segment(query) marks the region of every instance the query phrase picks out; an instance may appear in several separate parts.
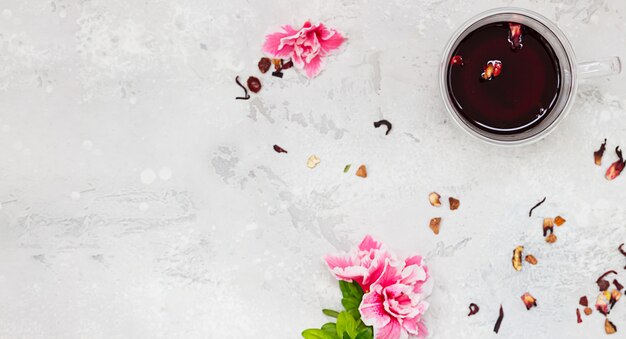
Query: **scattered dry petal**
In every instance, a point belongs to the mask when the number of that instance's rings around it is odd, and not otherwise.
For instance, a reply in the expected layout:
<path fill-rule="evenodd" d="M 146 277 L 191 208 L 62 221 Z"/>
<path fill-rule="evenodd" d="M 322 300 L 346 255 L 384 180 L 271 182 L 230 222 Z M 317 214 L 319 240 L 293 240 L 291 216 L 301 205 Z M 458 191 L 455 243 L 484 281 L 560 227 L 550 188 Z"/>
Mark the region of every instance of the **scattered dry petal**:
<path fill-rule="evenodd" d="M 580 312 L 578 308 L 576 309 L 577 323 L 582 323 L 582 320 Z"/>
<path fill-rule="evenodd" d="M 606 315 L 609 313 L 609 305 L 608 305 L 611 298 L 611 294 L 607 291 L 603 291 L 597 296 L 595 307 L 601 314 Z"/>
<path fill-rule="evenodd" d="M 280 71 L 282 68 L 282 60 L 280 59 L 272 59 L 271 61 L 274 66 L 275 71 Z"/>
<path fill-rule="evenodd" d="M 311 169 L 312 169 L 317 166 L 320 162 L 321 161 L 317 156 L 313 155 L 311 155 L 307 160 L 307 167 Z"/>
<path fill-rule="evenodd" d="M 514 51 L 517 50 L 521 49 L 523 47 L 522 40 L 522 28 L 521 24 L 517 23 L 509 23 L 509 33 L 508 40 L 511 45 L 511 47 Z"/>
<path fill-rule="evenodd" d="M 607 280 L 604 279 L 607 275 L 612 274 L 617 274 L 617 272 L 613 270 L 609 270 L 601 275 L 596 281 L 597 284 L 600 290 L 601 291 L 605 291 L 609 288 L 610 284 Z"/>
<path fill-rule="evenodd" d="M 494 332 L 497 334 L 500 328 L 504 315 L 503 309 L 501 304 L 499 311 L 499 316 L 495 324 L 494 328 Z"/>
<path fill-rule="evenodd" d="M 247 85 L 249 90 L 254 93 L 258 93 L 261 89 L 262 88 L 261 83 L 259 79 L 253 76 L 250 76 L 247 81 Z"/>
<path fill-rule="evenodd" d="M 626 165 L 626 163 L 622 157 L 622 153 L 618 145 L 616 148 L 616 153 L 618 157 L 618 160 L 611 164 L 611 166 L 607 169 L 606 174 L 605 176 L 607 180 L 612 180 L 619 176 L 622 171 Z"/>
<path fill-rule="evenodd" d="M 612 334 L 616 333 L 617 329 L 615 325 L 610 321 L 609 321 L 607 317 L 605 320 L 605 330 L 606 334 Z"/>
<path fill-rule="evenodd" d="M 604 152 L 605 152 L 607 139 L 605 138 L 603 143 L 601 145 L 599 150 L 594 152 L 594 161 L 597 166 L 601 166 L 601 163 Z"/>
<path fill-rule="evenodd" d="M 625 287 L 622 284 L 621 285 L 617 279 L 615 279 L 614 278 L 613 283 L 618 291 L 620 291 Z"/>
<path fill-rule="evenodd" d="M 429 195 L 429 201 L 431 205 L 437 207 L 441 206 L 440 197 L 440 195 L 439 194 L 435 192 L 431 192 Z"/>
<path fill-rule="evenodd" d="M 529 212 L 529 217 L 533 216 L 532 215 L 533 210 L 538 207 L 546 201 L 546 197 L 543 198 L 543 199 L 532 207 Z"/>
<path fill-rule="evenodd" d="M 547 236 L 545 240 L 547 241 L 545 242 L 552 243 L 556 242 L 557 238 L 556 235 L 552 234 L 551 234 Z"/>
<path fill-rule="evenodd" d="M 360 177 L 365 178 L 367 177 L 367 172 L 366 167 L 365 165 L 361 165 L 357 170 L 356 175 Z"/>
<path fill-rule="evenodd" d="M 281 147 L 277 145 L 274 145 L 273 148 L 277 153 L 289 153 L 286 150 Z"/>
<path fill-rule="evenodd" d="M 523 300 L 525 307 L 526 305 L 527 310 L 530 310 L 530 308 L 538 306 L 537 305 L 536 300 L 530 293 L 526 292 L 521 296 L 522 302 Z"/>
<path fill-rule="evenodd" d="M 592 312 L 592 309 L 589 307 L 585 307 L 584 310 L 585 315 L 589 316 Z"/>
<path fill-rule="evenodd" d="M 518 246 L 513 250 L 512 264 L 515 270 L 520 271 L 522 268 L 522 254 L 524 247 L 522 246 Z"/>
<path fill-rule="evenodd" d="M 558 227 L 559 226 L 563 225 L 566 221 L 567 220 L 561 217 L 562 216 L 557 216 L 554 220 L 554 225 L 555 223 Z"/>
<path fill-rule="evenodd" d="M 468 316 L 471 316 L 479 312 L 479 306 L 474 303 L 470 303 L 469 308 L 469 312 Z"/>
<path fill-rule="evenodd" d="M 438 236 L 440 227 L 441 219 L 440 217 L 436 217 L 431 219 L 429 225 L 430 228 L 434 233 L 436 236 L 437 234 Z"/>
<path fill-rule="evenodd" d="M 537 260 L 533 255 L 526 255 L 525 260 L 527 262 L 533 265 L 536 265 L 538 261 Z"/>
<path fill-rule="evenodd" d="M 614 305 L 621 297 L 621 292 L 617 290 L 612 290 L 611 293 L 610 304 L 610 308 L 612 309 Z"/>
<path fill-rule="evenodd" d="M 588 305 L 588 301 L 587 296 L 582 296 L 579 301 L 579 304 L 582 306 L 587 307 Z"/>
<path fill-rule="evenodd" d="M 458 199 L 451 197 L 449 197 L 449 200 L 450 210 L 454 210 L 458 209 L 460 205 L 460 201 Z"/>
<path fill-rule="evenodd" d="M 282 70 L 286 70 L 290 68 L 294 65 L 292 60 L 287 61 L 289 62 L 283 63 L 282 68 Z"/>
<path fill-rule="evenodd" d="M 543 221 L 543 236 L 545 236 L 548 234 L 548 230 L 549 231 L 551 235 L 553 232 L 553 227 L 554 223 L 552 218 L 544 218 Z"/>
<path fill-rule="evenodd" d="M 271 62 L 269 58 L 265 57 L 264 57 L 260 59 L 258 63 L 258 67 L 261 72 L 262 73 L 266 73 L 269 69 L 271 65 Z"/>
<path fill-rule="evenodd" d="M 490 60 L 485 67 L 483 72 L 481 75 L 482 80 L 490 80 L 494 77 L 497 77 L 501 72 L 502 66 L 502 62 L 499 60 Z"/>

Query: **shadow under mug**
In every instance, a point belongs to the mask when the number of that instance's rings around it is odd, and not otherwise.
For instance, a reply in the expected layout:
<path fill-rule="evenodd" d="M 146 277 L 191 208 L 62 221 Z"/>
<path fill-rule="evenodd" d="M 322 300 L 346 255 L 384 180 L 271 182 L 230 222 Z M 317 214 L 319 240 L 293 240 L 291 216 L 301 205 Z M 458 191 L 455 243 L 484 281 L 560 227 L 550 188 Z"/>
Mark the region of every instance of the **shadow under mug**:
<path fill-rule="evenodd" d="M 593 61 L 577 63 L 574 52 L 568 40 L 562 31 L 552 22 L 539 14 L 529 10 L 517 8 L 497 8 L 482 13 L 464 23 L 453 35 L 445 47 L 440 67 L 440 89 L 444 104 L 451 117 L 460 127 L 471 135 L 491 144 L 506 146 L 526 145 L 537 141 L 551 133 L 565 117 L 572 106 L 576 93 L 579 78 L 601 77 L 621 73 L 621 62 L 619 57 L 615 57 Z M 511 134 L 498 134 L 483 130 L 466 120 L 453 104 L 451 93 L 447 84 L 448 78 L 448 69 L 451 65 L 450 61 L 457 46 L 467 35 L 481 27 L 496 22 L 515 22 L 531 28 L 543 36 L 553 49 L 559 61 L 561 80 L 561 86 L 557 101 L 548 116 L 540 123 L 532 128 L 519 133 Z"/>

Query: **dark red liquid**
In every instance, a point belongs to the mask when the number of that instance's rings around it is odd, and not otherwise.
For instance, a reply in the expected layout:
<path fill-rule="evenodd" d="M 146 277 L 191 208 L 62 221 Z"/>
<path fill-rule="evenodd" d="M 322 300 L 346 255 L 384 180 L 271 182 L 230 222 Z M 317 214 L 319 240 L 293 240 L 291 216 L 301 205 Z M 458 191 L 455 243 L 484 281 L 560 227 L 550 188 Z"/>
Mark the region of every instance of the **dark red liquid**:
<path fill-rule="evenodd" d="M 467 121 L 484 130 L 500 134 L 514 134 L 528 130 L 536 126 L 550 114 L 559 94 L 560 88 L 560 70 L 557 57 L 548 42 L 538 33 L 529 27 L 522 26 L 522 48 L 514 51 L 509 40 L 509 22 L 500 22 L 482 26 L 465 37 L 459 44 L 453 54 L 462 56 L 463 66 L 451 64 L 448 68 L 448 87 L 455 107 Z M 482 80 L 481 76 L 489 60 L 499 60 L 503 63 L 501 73 L 490 80 Z"/>

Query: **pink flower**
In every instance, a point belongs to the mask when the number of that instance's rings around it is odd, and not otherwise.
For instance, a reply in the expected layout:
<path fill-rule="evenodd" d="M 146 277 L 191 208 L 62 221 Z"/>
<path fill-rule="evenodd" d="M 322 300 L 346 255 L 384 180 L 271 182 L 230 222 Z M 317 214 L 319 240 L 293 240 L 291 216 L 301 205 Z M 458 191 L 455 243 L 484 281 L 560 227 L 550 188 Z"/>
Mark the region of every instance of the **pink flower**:
<path fill-rule="evenodd" d="M 396 263 L 386 260 L 382 275 L 371 285 L 369 293 L 364 294 L 359 310 L 364 323 L 373 327 L 377 339 L 394 339 L 403 337 L 424 338 L 429 334 L 421 318 L 430 304 L 423 299 L 431 293 L 431 285 L 427 268 L 423 266 L 421 257 L 415 256 L 406 259 L 404 262 Z"/>
<path fill-rule="evenodd" d="M 371 236 L 367 235 L 355 250 L 351 254 L 326 255 L 324 259 L 331 272 L 339 280 L 343 280 L 349 282 L 355 281 L 361 286 L 364 291 L 369 291 L 371 284 L 379 278 L 383 271 L 386 260 L 395 260 L 391 253 L 381 248 L 381 244 L 374 240 Z"/>
<path fill-rule="evenodd" d="M 309 20 L 298 30 L 293 29 L 289 24 L 282 27 L 285 32 L 279 32 L 267 35 L 263 48 L 264 52 L 268 53 L 277 58 L 290 57 L 298 68 L 304 69 L 308 78 L 312 78 L 318 75 L 321 70 L 322 58 L 341 46 L 345 39 L 340 33 L 333 29 L 326 28 L 322 23 L 314 25 Z"/>

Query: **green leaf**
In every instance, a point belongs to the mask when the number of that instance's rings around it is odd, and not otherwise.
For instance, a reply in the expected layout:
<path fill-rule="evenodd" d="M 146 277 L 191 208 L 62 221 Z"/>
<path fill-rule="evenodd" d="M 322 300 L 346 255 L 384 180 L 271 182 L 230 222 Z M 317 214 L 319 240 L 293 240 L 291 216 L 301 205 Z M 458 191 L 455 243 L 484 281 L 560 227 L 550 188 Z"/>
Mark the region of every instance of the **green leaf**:
<path fill-rule="evenodd" d="M 368 327 L 363 330 L 362 329 L 354 339 L 373 339 L 373 331 L 371 327 Z"/>
<path fill-rule="evenodd" d="M 346 173 L 348 172 L 351 166 L 351 164 L 349 164 L 344 167 L 344 171 L 342 172 Z"/>
<path fill-rule="evenodd" d="M 339 313 L 339 312 L 333 310 L 327 309 L 322 309 L 323 314 L 324 314 L 331 317 L 336 318 L 338 317 Z"/>
<path fill-rule="evenodd" d="M 320 328 L 325 331 L 333 334 L 334 336 L 336 333 L 336 324 L 331 322 L 325 324 Z"/>
<path fill-rule="evenodd" d="M 340 280 L 339 283 L 340 288 L 343 297 L 350 297 L 349 287 L 347 286 L 350 284 L 344 281 Z"/>
<path fill-rule="evenodd" d="M 334 333 L 330 333 L 325 331 L 321 329 L 307 329 L 302 332 L 302 336 L 306 339 L 338 339 L 337 335 Z"/>
<path fill-rule="evenodd" d="M 337 335 L 342 339 L 346 333 L 352 338 L 356 337 L 357 333 L 356 326 L 357 328 L 357 322 L 350 313 L 345 311 L 340 313 L 337 319 L 336 330 Z"/>
<path fill-rule="evenodd" d="M 343 334 L 343 339 L 352 339 L 350 335 L 346 332 Z"/>
<path fill-rule="evenodd" d="M 351 297 L 346 298 L 344 297 L 341 302 L 342 302 L 342 304 L 346 310 L 358 309 L 361 300 Z"/>

